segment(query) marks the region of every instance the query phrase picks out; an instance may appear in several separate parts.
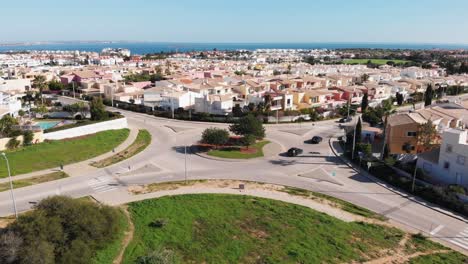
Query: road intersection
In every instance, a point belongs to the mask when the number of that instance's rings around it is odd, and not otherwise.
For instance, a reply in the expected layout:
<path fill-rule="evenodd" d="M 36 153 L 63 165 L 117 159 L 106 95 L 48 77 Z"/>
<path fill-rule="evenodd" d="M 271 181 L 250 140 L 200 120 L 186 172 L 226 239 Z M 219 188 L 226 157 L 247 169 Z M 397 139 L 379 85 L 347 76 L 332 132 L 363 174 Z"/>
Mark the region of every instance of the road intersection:
<path fill-rule="evenodd" d="M 344 163 L 333 152 L 327 138 L 342 134 L 335 120 L 314 123 L 266 125 L 267 139 L 280 145 L 284 151 L 291 147 L 298 147 L 304 150 L 303 155 L 293 158 L 278 155 L 241 162 L 230 162 L 209 159 L 189 153 L 187 159 L 188 179 L 225 179 L 255 181 L 302 188 L 327 194 L 342 199 L 384 215 L 394 224 L 406 230 L 424 233 L 449 246 L 468 253 L 468 226 L 467 222 L 432 209 L 422 202 L 418 202 L 388 188 L 383 184 L 378 184 L 363 174 L 358 173 Z M 130 159 L 106 168 L 59 180 L 14 190 L 19 211 L 29 210 L 34 203 L 48 196 L 60 194 L 75 197 L 94 195 L 104 192 L 110 194 L 125 190 L 131 185 L 184 180 L 186 176 L 184 166 L 184 146 L 190 146 L 198 141 L 203 130 L 208 127 L 228 128 L 228 124 L 193 122 L 165 119 L 137 113 L 121 111 L 126 116 L 131 127 L 148 129 L 154 139 L 147 149 Z M 1 192 L 0 197 L 0 215 L 4 216 L 13 214 L 9 192 Z M 322 143 L 315 145 L 306 143 L 313 136 L 320 136 L 325 139 Z"/>

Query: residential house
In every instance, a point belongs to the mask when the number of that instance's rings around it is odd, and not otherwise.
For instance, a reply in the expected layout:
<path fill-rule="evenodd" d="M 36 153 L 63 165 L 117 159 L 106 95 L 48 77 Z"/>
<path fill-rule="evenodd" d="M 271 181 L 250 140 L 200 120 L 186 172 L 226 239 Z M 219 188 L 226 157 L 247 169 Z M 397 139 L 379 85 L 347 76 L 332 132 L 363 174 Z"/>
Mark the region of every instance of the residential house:
<path fill-rule="evenodd" d="M 414 154 L 418 153 L 422 151 L 419 141 L 418 134 L 420 130 L 421 125 L 427 123 L 427 120 L 418 114 L 414 113 L 407 113 L 403 114 L 398 114 L 389 116 L 387 120 L 387 124 L 385 133 L 386 137 L 386 142 L 390 154 Z"/>
<path fill-rule="evenodd" d="M 233 104 L 233 99 L 231 94 L 210 94 L 206 95 L 202 95 L 204 96 L 195 98 L 195 112 L 201 112 L 216 115 L 227 115 L 232 112 Z"/>
<path fill-rule="evenodd" d="M 428 152 L 418 155 L 417 167 L 423 170 L 423 172 L 437 182 L 447 184 L 456 184 L 468 188 L 468 153 L 467 130 L 463 129 L 448 129 L 443 133 L 442 140 L 442 145 L 438 148 Z"/>

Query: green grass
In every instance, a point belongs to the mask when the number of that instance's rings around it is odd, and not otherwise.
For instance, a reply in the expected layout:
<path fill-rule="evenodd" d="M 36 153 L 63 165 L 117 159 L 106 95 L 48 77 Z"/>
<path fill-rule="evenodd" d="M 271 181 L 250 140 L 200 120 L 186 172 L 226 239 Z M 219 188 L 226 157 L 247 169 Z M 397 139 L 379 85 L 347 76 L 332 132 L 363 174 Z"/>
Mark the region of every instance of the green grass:
<path fill-rule="evenodd" d="M 144 130 L 139 130 L 138 134 L 134 142 L 128 147 L 124 150 L 110 157 L 100 161 L 90 164 L 95 167 L 101 168 L 109 166 L 127 159 L 139 153 L 145 149 L 151 142 L 151 135 L 148 131 L 143 129 Z"/>
<path fill-rule="evenodd" d="M 450 251 L 452 252 L 444 253 L 440 253 L 422 256 L 417 257 L 409 260 L 408 264 L 448 264 L 452 263 L 455 264 L 459 264 L 468 263 L 468 257 L 458 252 Z"/>
<path fill-rule="evenodd" d="M 59 167 L 61 163 L 64 165 L 86 160 L 108 152 L 122 143 L 129 136 L 129 129 L 122 129 L 120 130 L 110 130 L 101 132 L 94 134 L 76 138 L 45 142 L 11 151 L 5 151 L 10 163 L 12 176 L 50 168 Z M 0 159 L 0 177 L 7 177 L 7 170 L 4 158 Z"/>
<path fill-rule="evenodd" d="M 387 62 L 392 61 L 396 64 L 404 64 L 412 61 L 404 60 L 394 60 L 378 59 L 346 59 L 342 61 L 345 64 L 368 64 L 366 63 L 370 60 L 373 64 L 382 65 L 387 64 Z"/>
<path fill-rule="evenodd" d="M 343 210 L 348 212 L 354 214 L 369 218 L 373 218 L 379 220 L 384 221 L 387 219 L 381 215 L 364 208 L 348 202 L 331 196 L 316 192 L 306 190 L 292 187 L 285 187 L 282 191 L 292 195 L 301 196 L 313 199 L 324 199 L 330 201 Z"/>
<path fill-rule="evenodd" d="M 68 177 L 69 177 L 66 173 L 62 171 L 57 171 L 59 172 L 55 172 L 47 174 L 29 178 L 18 180 L 13 181 L 13 185 L 14 189 L 25 187 L 33 185 L 51 181 L 61 179 Z M 10 189 L 10 185 L 8 181 L 7 183 L 1 183 L 0 186 L 0 192 L 2 192 Z"/>
<path fill-rule="evenodd" d="M 222 158 L 233 159 L 249 159 L 253 158 L 262 157 L 264 156 L 263 151 L 263 147 L 271 142 L 267 141 L 261 141 L 249 147 L 249 149 L 256 149 L 256 153 L 242 153 L 240 147 L 231 147 L 227 148 L 210 150 L 207 154 L 210 156 Z"/>
<path fill-rule="evenodd" d="M 339 263 L 360 262 L 379 256 L 382 250 L 396 247 L 403 236 L 403 232 L 398 229 L 358 222 L 348 223 L 308 208 L 283 202 L 247 196 L 209 194 L 205 195 L 192 195 L 172 196 L 132 203 L 128 206 L 135 226 L 134 238 L 127 248 L 124 258 L 124 263 L 134 263 L 139 256 L 146 255 L 155 250 L 167 249 L 173 251 L 181 263 Z M 161 227 L 151 226 L 157 220 L 167 223 Z"/>
<path fill-rule="evenodd" d="M 435 250 L 441 250 L 448 249 L 440 244 L 439 244 L 428 239 L 428 238 L 421 234 L 413 234 L 410 239 L 406 244 L 405 252 L 410 254 L 412 253 L 419 252 L 423 252 Z"/>
<path fill-rule="evenodd" d="M 126 217 L 124 211 L 123 213 L 121 209 L 119 216 L 119 233 L 117 239 L 103 249 L 98 251 L 93 259 L 92 263 L 97 264 L 112 264 L 114 259 L 117 257 L 121 249 L 122 242 L 126 234 L 124 233 L 129 229 L 129 224 Z"/>

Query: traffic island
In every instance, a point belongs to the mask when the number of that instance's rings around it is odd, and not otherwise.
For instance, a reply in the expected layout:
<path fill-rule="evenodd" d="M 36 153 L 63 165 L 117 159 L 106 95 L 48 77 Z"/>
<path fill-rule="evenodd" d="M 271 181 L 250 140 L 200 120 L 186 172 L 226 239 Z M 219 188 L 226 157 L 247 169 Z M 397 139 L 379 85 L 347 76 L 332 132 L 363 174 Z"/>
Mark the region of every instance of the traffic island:
<path fill-rule="evenodd" d="M 267 140 L 262 140 L 248 147 L 244 146 L 230 146 L 216 147 L 211 145 L 201 144 L 192 146 L 192 151 L 198 155 L 202 157 L 216 160 L 229 161 L 241 161 L 250 160 L 263 157 L 268 156 L 271 151 L 264 151 L 270 149 L 278 149 L 271 144 L 276 145 L 276 143 L 273 143 Z"/>

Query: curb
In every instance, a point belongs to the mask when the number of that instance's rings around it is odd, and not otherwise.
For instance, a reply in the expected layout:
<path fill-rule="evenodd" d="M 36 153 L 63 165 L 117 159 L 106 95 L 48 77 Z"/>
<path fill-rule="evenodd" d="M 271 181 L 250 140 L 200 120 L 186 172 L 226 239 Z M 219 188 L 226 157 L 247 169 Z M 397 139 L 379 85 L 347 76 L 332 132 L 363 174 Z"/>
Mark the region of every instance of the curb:
<path fill-rule="evenodd" d="M 373 182 L 386 189 L 400 196 L 434 211 L 438 212 L 445 215 L 463 222 L 468 223 L 468 220 L 458 216 L 458 214 L 448 210 L 447 211 L 451 213 L 448 213 L 437 208 L 433 204 L 429 202 L 423 203 L 414 198 L 415 196 L 409 194 L 405 191 L 395 186 L 389 187 L 378 181 L 383 181 L 368 173 L 364 174 L 358 170 L 346 159 L 337 154 L 331 143 L 332 137 L 330 137 L 328 143 L 329 141 L 329 146 L 333 153 L 337 157 L 350 168 L 357 173 L 360 174 Z"/>

